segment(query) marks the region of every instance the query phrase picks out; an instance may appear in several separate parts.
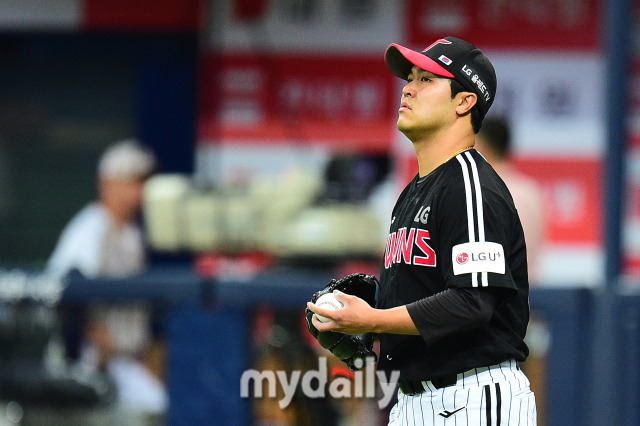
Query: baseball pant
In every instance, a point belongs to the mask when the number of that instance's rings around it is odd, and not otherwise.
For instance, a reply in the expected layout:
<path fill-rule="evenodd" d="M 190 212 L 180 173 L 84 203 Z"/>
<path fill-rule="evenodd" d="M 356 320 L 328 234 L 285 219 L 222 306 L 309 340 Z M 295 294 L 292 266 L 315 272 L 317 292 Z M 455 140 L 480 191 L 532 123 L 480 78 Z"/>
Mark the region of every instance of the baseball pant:
<path fill-rule="evenodd" d="M 409 396 L 398 390 L 398 401 L 391 410 L 389 426 L 444 426 L 455 425 L 500 426 L 509 425 L 536 426 L 536 410 L 535 399 L 528 380 L 515 361 L 506 361 L 493 366 L 473 369 L 457 375 L 457 382 L 453 385 L 438 389 L 429 381 L 421 382 L 426 391 Z"/>

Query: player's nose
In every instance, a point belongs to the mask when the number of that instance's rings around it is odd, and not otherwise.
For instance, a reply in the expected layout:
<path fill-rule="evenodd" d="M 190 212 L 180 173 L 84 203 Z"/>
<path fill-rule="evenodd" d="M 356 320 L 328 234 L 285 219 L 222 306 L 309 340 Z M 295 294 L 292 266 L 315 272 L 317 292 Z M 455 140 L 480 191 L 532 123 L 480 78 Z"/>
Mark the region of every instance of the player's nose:
<path fill-rule="evenodd" d="M 407 82 L 407 84 L 403 87 L 402 92 L 402 98 L 409 97 L 413 97 L 415 93 L 415 92 L 412 86 L 411 82 Z"/>

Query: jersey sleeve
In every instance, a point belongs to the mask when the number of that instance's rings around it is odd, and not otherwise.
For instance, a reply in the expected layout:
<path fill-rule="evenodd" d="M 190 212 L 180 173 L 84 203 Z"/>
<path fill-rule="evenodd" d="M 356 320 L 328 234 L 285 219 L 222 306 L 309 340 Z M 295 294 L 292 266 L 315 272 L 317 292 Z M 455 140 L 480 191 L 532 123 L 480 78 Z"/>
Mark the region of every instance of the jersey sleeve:
<path fill-rule="evenodd" d="M 463 331 L 472 329 L 488 322 L 493 315 L 497 301 L 495 296 L 490 290 L 479 290 L 464 288 L 450 289 L 406 305 L 409 315 L 419 331 L 425 342 L 429 345 L 446 336 Z"/>
<path fill-rule="evenodd" d="M 439 195 L 437 206 L 437 227 L 440 238 L 439 245 L 442 272 L 446 288 L 497 287 L 517 290 L 507 261 L 517 219 L 517 214 L 504 184 L 487 164 L 478 164 L 471 155 L 459 155 L 454 160 L 453 174 Z"/>

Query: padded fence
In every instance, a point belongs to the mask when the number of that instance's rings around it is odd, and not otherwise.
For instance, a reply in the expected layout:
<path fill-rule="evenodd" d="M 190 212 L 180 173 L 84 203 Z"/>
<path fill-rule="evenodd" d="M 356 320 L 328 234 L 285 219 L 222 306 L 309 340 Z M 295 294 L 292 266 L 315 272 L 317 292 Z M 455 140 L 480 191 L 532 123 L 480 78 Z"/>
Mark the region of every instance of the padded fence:
<path fill-rule="evenodd" d="M 229 280 L 217 282 L 198 278 L 189 267 L 154 270 L 135 278 L 118 280 L 86 280 L 80 277 L 71 277 L 62 295 L 61 306 L 86 303 L 97 300 L 129 300 L 144 299 L 162 307 L 168 348 L 168 373 L 170 404 L 167 420 L 170 425 L 207 424 L 246 425 L 251 423 L 251 413 L 248 400 L 240 397 L 240 377 L 250 366 L 250 354 L 252 318 L 257 307 L 268 305 L 277 310 L 301 312 L 311 294 L 331 278 L 327 270 L 281 270 L 260 275 L 250 280 Z M 551 337 L 547 360 L 546 385 L 546 421 L 548 425 L 635 425 L 640 415 L 640 294 L 634 286 L 607 297 L 613 302 L 609 309 L 602 309 L 603 294 L 608 290 L 583 288 L 532 288 L 530 297 L 531 309 L 544 317 Z M 609 398 L 601 398 L 602 383 L 597 370 L 614 373 L 610 379 L 618 391 Z M 597 348 L 603 342 L 610 342 L 611 347 Z M 603 312 L 611 317 L 600 318 Z"/>

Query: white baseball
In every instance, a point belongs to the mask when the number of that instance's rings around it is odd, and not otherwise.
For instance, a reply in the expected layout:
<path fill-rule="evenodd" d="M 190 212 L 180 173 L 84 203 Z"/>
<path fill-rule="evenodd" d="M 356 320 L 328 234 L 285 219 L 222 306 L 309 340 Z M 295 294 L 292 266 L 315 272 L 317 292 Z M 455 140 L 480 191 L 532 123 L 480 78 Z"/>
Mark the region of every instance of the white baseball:
<path fill-rule="evenodd" d="M 324 309 L 331 310 L 338 310 L 343 308 L 344 304 L 335 297 L 333 293 L 326 293 L 317 299 L 315 305 Z M 327 317 L 318 314 L 314 314 L 320 322 L 328 322 L 332 320 Z"/>

